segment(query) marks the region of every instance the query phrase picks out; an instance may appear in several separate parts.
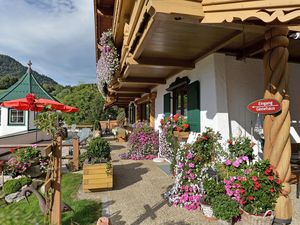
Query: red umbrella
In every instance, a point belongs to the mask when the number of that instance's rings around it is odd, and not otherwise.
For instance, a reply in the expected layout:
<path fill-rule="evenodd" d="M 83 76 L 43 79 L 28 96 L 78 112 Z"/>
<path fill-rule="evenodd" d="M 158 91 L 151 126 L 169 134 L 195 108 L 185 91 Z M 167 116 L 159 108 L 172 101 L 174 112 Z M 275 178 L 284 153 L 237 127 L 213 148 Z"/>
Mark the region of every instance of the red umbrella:
<path fill-rule="evenodd" d="M 69 113 L 75 112 L 79 112 L 79 109 L 75 107 L 65 105 L 64 107 L 65 108 L 60 111 L 65 112 L 71 112 Z"/>
<path fill-rule="evenodd" d="M 25 98 L 24 98 L 13 100 L 3 102 L 0 106 L 17 109 L 18 110 L 24 110 L 37 111 L 39 112 L 43 110 L 45 106 L 50 106 L 49 110 L 60 110 L 66 112 L 75 112 L 79 111 L 77 108 L 69 106 L 66 107 L 65 105 L 56 101 L 47 99 L 37 99 L 34 95 L 30 93 L 31 94 L 27 94 Z"/>
<path fill-rule="evenodd" d="M 35 103 L 38 105 L 50 105 L 51 107 L 51 109 L 60 110 L 64 109 L 65 105 L 56 101 L 47 99 L 42 99 L 42 98 L 40 99 L 36 99 Z"/>

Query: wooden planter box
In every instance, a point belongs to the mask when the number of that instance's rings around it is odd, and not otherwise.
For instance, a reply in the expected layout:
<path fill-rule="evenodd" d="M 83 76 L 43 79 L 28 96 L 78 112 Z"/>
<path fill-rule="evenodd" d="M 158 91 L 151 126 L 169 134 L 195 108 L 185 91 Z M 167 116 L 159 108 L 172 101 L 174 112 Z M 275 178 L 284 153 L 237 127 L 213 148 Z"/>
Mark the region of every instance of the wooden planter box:
<path fill-rule="evenodd" d="M 112 189 L 113 185 L 113 168 L 111 168 L 111 173 L 107 175 L 106 168 L 106 163 L 99 163 L 101 164 L 85 165 L 83 167 L 83 188 L 84 192 L 88 192 L 99 191 L 105 189 Z"/>

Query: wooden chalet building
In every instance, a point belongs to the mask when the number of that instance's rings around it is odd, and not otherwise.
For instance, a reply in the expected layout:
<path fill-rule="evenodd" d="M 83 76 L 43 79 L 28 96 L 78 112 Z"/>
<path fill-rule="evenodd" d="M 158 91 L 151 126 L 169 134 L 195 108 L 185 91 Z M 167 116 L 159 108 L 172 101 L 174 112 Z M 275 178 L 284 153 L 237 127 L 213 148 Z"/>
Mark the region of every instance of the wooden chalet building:
<path fill-rule="evenodd" d="M 291 171 L 290 163 L 291 151 L 291 142 L 300 142 L 300 99 L 299 94 L 300 72 L 300 0 L 284 1 L 278 0 L 140 0 L 95 0 L 96 55 L 99 60 L 101 47 L 99 41 L 102 32 L 111 27 L 113 32 L 113 38 L 120 55 L 120 70 L 114 82 L 108 85 L 107 107 L 115 105 L 127 108 L 130 123 L 140 120 L 148 120 L 152 126 L 158 129 L 162 115 L 168 113 L 180 113 L 188 118 L 192 131 L 200 132 L 206 127 L 211 127 L 222 134 L 224 141 L 232 136 L 246 135 L 257 141 L 259 136 L 253 134 L 253 128 L 257 120 L 257 114 L 247 111 L 247 105 L 257 99 L 266 98 L 275 99 L 280 102 L 282 109 L 280 113 L 275 115 L 265 115 L 264 120 L 264 146 L 263 157 L 269 160 L 278 169 L 280 178 L 284 181 L 284 194 L 291 192 L 289 182 Z M 276 220 L 287 222 L 292 218 L 292 205 L 290 199 L 281 195 L 276 208 Z"/>

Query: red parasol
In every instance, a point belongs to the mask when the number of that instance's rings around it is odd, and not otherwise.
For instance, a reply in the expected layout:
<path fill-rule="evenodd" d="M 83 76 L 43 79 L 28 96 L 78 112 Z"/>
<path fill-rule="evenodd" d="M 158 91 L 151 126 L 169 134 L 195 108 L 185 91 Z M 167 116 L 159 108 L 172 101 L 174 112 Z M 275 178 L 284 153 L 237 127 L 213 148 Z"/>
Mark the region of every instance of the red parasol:
<path fill-rule="evenodd" d="M 13 108 L 17 110 L 21 110 L 25 111 L 29 110 L 31 111 L 35 111 L 39 112 L 43 110 L 45 106 L 50 106 L 49 110 L 59 110 L 63 112 L 77 112 L 80 110 L 74 107 L 68 106 L 53 100 L 45 99 L 37 99 L 33 94 L 29 93 L 30 94 L 27 94 L 25 98 L 24 98 L 13 100 L 3 102 L 0 106 L 4 107 Z"/>
<path fill-rule="evenodd" d="M 79 112 L 79 109 L 75 107 L 65 105 L 64 107 L 65 108 L 60 111 L 64 112 L 68 112 L 72 113 L 75 112 Z"/>

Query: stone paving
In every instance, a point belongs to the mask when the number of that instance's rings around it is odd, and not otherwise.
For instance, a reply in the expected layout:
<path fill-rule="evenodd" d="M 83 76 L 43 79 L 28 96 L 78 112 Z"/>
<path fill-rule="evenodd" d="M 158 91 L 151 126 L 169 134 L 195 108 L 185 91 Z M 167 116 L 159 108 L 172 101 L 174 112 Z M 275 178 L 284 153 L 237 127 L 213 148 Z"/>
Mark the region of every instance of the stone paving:
<path fill-rule="evenodd" d="M 103 215 L 110 217 L 111 221 L 113 225 L 136 225 L 140 224 L 147 225 L 199 225 L 218 224 L 218 221 L 210 220 L 203 216 L 200 211 L 194 212 L 190 212 L 182 208 L 170 207 L 165 200 L 161 196 L 169 186 L 173 184 L 174 180 L 160 169 L 153 161 L 146 161 L 120 160 L 118 156 L 119 154 L 127 151 L 125 143 L 111 142 L 113 149 L 112 154 L 114 173 L 114 186 L 113 190 L 94 193 L 83 193 L 82 188 L 79 189 L 78 198 L 83 199 L 101 200 L 103 208 Z M 295 213 L 292 225 L 300 225 L 300 200 L 295 198 L 295 185 L 293 185 L 293 190 L 292 194 Z"/>

